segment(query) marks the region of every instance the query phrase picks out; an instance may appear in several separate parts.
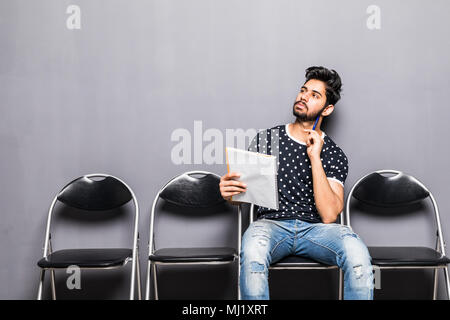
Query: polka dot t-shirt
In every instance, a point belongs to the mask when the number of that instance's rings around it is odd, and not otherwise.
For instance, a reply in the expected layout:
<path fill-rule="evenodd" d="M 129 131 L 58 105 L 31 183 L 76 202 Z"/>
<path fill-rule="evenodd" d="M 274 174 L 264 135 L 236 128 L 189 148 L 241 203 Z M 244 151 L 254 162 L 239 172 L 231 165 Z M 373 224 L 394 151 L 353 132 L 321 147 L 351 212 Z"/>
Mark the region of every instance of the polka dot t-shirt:
<path fill-rule="evenodd" d="M 287 127 L 290 125 L 281 125 L 266 130 L 260 131 L 252 141 L 248 149 L 250 151 L 273 155 L 277 157 L 278 161 L 278 181 L 279 209 L 277 210 L 263 207 L 259 207 L 257 213 L 259 219 L 292 219 L 296 218 L 302 220 L 315 223 L 322 222 L 315 206 L 312 179 L 312 174 L 310 162 L 306 149 L 306 144 L 293 138 L 289 133 Z M 332 141 L 332 139 L 323 133 L 324 144 L 321 153 L 321 159 L 323 167 L 327 177 L 344 185 L 348 172 L 348 163 L 347 158 L 343 151 Z"/>

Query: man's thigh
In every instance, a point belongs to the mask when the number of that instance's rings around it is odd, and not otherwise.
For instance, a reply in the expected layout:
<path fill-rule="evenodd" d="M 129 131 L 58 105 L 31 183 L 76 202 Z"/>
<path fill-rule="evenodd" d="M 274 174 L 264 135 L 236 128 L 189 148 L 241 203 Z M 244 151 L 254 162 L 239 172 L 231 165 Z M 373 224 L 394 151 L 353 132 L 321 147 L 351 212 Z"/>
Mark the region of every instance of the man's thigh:
<path fill-rule="evenodd" d="M 242 243 L 242 253 L 245 257 L 245 259 L 264 261 L 265 259 L 270 264 L 279 260 L 288 255 L 293 253 L 293 240 L 295 232 L 292 227 L 294 225 L 287 221 L 276 221 L 267 219 L 264 219 L 253 222 L 247 229 L 243 236 Z"/>
<path fill-rule="evenodd" d="M 334 223 L 330 224 L 317 223 L 309 226 L 302 232 L 298 234 L 294 241 L 295 253 L 301 255 L 305 256 L 326 264 L 333 265 L 339 265 L 341 259 L 345 256 L 350 259 L 365 259 L 368 255 L 367 248 L 358 235 L 352 231 L 349 227 Z"/>

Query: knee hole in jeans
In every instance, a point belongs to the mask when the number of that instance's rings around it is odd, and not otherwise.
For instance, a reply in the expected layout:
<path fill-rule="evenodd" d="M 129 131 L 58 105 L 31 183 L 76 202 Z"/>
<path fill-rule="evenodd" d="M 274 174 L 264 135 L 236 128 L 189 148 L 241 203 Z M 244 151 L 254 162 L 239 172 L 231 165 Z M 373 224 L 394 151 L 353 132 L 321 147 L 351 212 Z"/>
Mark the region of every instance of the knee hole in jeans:
<path fill-rule="evenodd" d="M 265 265 L 262 263 L 255 261 L 251 261 L 250 266 L 250 271 L 253 273 L 264 273 L 265 271 Z"/>

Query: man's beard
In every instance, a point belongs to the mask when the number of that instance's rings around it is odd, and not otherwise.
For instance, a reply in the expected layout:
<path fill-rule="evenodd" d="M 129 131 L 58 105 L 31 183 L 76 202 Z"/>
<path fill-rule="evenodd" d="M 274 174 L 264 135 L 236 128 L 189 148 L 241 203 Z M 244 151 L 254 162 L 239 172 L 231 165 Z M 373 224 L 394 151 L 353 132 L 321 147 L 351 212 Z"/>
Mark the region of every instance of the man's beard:
<path fill-rule="evenodd" d="M 296 101 L 293 106 L 293 114 L 297 119 L 297 121 L 302 122 L 311 122 L 316 120 L 316 119 L 322 112 L 325 108 L 327 104 L 325 103 L 324 107 L 316 113 L 308 115 L 308 107 L 304 106 L 306 109 L 307 110 L 303 113 L 299 113 L 301 112 L 295 110 L 296 105 L 300 103 L 300 101 Z"/>

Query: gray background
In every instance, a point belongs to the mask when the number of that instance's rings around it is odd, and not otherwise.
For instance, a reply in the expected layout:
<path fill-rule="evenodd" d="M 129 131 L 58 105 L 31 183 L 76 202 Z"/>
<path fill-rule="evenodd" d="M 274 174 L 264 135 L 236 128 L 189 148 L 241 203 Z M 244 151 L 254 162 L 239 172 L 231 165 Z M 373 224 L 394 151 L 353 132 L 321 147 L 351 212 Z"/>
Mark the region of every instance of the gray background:
<path fill-rule="evenodd" d="M 304 70 L 311 65 L 322 65 L 338 70 L 343 80 L 343 96 L 324 129 L 347 154 L 350 164 L 346 193 L 357 179 L 370 171 L 385 168 L 398 169 L 417 177 L 433 192 L 440 207 L 445 238 L 449 241 L 450 217 L 450 199 L 447 194 L 449 152 L 445 142 L 449 134 L 447 96 L 450 75 L 448 31 L 450 2 L 435 0 L 431 6 L 425 1 L 210 1 L 23 1 L 1 0 L 0 5 L 0 136 L 2 155 L 0 163 L 0 253 L 0 299 L 32 299 L 36 296 L 39 270 L 35 263 L 41 256 L 47 210 L 54 195 L 71 179 L 87 173 L 104 172 L 123 178 L 134 190 L 141 207 L 141 271 L 145 270 L 151 202 L 158 189 L 172 177 L 187 170 L 201 169 L 223 174 L 226 170 L 225 165 L 174 165 L 171 160 L 171 151 L 175 144 L 169 137 L 176 128 L 185 128 L 193 134 L 194 120 L 202 120 L 203 129 L 265 128 L 293 121 L 291 107 L 304 76 Z M 423 214 L 429 206 L 415 207 L 411 216 L 397 215 L 388 218 L 356 212 L 351 224 L 368 245 L 405 244 L 434 246 L 432 215 Z M 196 268 L 161 271 L 161 298 L 235 298 L 235 267 L 218 267 L 212 271 Z M 332 299 L 336 297 L 336 274 L 328 271 L 271 272 L 271 289 L 273 299 L 317 298 Z M 171 233 L 162 225 L 161 241 L 167 244 L 192 243 L 216 243 L 222 235 L 227 245 L 235 245 L 232 227 L 236 217 L 222 216 L 217 220 L 201 220 L 200 226 L 185 228 L 184 219 Z M 69 291 L 64 288 L 66 275 L 60 273 L 58 285 L 60 298 L 127 298 L 129 275 L 117 269 L 100 278 L 90 272 L 82 273 L 82 291 Z M 87 241 L 81 230 L 92 233 L 96 245 L 129 244 L 129 230 L 119 231 L 118 226 L 127 216 L 115 216 L 104 228 L 95 223 L 79 223 L 55 236 L 54 249 L 86 245 Z M 376 299 L 429 298 L 431 294 L 431 272 L 383 272 L 382 289 L 375 292 Z M 368 30 L 366 9 L 371 3 L 381 7 L 381 30 Z M 81 7 L 81 30 L 68 30 L 66 9 L 72 3 Z M 441 276 L 439 298 L 445 298 Z"/>

